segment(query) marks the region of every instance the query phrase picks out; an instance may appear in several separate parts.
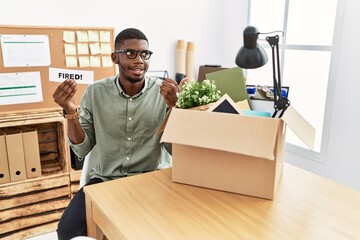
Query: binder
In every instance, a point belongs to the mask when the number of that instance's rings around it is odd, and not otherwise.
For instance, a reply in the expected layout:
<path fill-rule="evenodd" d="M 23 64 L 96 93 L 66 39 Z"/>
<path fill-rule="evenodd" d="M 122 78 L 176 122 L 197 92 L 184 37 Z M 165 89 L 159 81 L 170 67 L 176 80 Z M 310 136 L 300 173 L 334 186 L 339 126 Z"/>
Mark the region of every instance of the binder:
<path fill-rule="evenodd" d="M 22 133 L 23 144 L 24 150 L 25 161 L 26 173 L 27 178 L 33 178 L 41 176 L 41 166 L 40 155 L 38 139 L 38 134 L 36 130 L 35 131 L 25 132 Z"/>
<path fill-rule="evenodd" d="M 27 179 L 26 178 L 26 174 L 25 163 L 24 152 L 23 148 L 22 133 L 18 133 L 14 134 L 10 134 L 5 136 L 6 142 L 6 146 L 8 157 L 9 168 L 10 174 L 10 178 L 11 182 L 23 180 Z"/>
<path fill-rule="evenodd" d="M 6 146 L 5 137 L 4 135 L 0 135 L 0 184 L 10 182 L 10 176 L 8 160 Z"/>

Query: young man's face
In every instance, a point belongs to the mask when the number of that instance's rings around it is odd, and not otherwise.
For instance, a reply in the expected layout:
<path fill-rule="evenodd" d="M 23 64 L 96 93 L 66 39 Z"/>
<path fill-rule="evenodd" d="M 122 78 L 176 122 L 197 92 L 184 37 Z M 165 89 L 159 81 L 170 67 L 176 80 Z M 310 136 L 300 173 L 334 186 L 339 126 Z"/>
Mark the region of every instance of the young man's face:
<path fill-rule="evenodd" d="M 123 45 L 119 46 L 114 50 L 122 50 L 126 52 L 114 53 L 112 58 L 114 63 L 118 64 L 121 77 L 122 78 L 131 82 L 138 82 L 143 80 L 144 76 L 147 71 L 149 67 L 149 59 L 143 59 L 147 58 L 148 42 L 144 40 L 132 39 L 128 39 L 130 40 L 125 40 Z"/>

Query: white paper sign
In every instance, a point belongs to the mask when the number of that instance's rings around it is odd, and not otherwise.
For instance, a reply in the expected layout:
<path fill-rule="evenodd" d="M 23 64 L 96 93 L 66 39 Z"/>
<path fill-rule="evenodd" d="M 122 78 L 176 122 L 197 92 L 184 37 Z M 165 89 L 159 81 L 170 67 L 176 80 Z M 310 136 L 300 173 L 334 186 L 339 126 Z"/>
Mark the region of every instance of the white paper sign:
<path fill-rule="evenodd" d="M 92 84 L 94 81 L 94 72 L 92 71 L 86 71 L 74 70 L 55 68 L 49 68 L 49 80 L 53 82 L 62 82 L 67 79 L 73 79 L 79 84 Z"/>
<path fill-rule="evenodd" d="M 24 103 L 41 102 L 43 101 L 43 97 L 42 93 L 40 72 L 20 72 L 18 73 L 4 73 L 0 74 L 0 105 L 20 104 Z"/>
<path fill-rule="evenodd" d="M 2 52 L 3 57 L 4 67 L 14 67 L 49 66 L 51 63 L 49 41 L 48 35 L 0 35 L 1 40 Z"/>

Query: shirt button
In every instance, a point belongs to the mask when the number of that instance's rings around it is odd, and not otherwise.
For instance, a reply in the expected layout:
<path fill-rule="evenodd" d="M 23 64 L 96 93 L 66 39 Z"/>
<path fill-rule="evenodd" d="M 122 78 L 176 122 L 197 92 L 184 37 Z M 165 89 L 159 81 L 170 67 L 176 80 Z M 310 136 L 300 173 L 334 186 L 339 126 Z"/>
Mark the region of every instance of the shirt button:
<path fill-rule="evenodd" d="M 134 99 L 130 98 L 129 101 L 132 101 Z"/>
<path fill-rule="evenodd" d="M 130 117 L 127 119 L 130 121 L 133 119 Z"/>
<path fill-rule="evenodd" d="M 131 141 L 131 138 L 129 137 L 126 139 L 129 141 Z"/>
<path fill-rule="evenodd" d="M 130 158 L 128 157 L 126 157 L 126 160 L 130 160 Z"/>

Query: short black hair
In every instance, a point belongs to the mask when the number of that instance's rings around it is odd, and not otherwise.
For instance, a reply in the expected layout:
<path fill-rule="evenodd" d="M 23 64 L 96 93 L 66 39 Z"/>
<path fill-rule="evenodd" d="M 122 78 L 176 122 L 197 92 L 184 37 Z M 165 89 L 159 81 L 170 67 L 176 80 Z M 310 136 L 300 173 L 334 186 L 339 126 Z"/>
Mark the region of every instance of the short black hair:
<path fill-rule="evenodd" d="M 144 33 L 139 30 L 135 28 L 128 28 L 123 30 L 116 36 L 115 41 L 115 50 L 118 45 L 122 45 L 123 44 L 125 40 L 131 39 L 135 39 L 144 40 L 148 42 L 148 40 Z"/>

